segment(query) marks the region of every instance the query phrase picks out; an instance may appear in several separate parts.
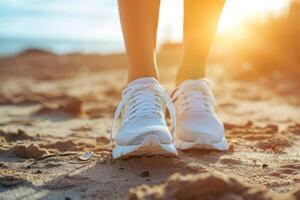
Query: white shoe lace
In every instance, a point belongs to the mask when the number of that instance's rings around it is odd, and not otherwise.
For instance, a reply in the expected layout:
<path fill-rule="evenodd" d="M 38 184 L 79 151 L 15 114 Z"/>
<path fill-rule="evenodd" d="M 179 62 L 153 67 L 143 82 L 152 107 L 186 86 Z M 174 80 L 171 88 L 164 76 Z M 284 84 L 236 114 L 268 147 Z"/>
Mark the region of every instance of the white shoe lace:
<path fill-rule="evenodd" d="M 177 109 L 177 113 L 179 113 L 189 111 L 202 111 L 211 112 L 214 107 L 216 106 L 216 102 L 214 97 L 210 89 L 212 84 L 210 80 L 209 80 L 205 78 L 200 80 L 192 81 L 188 81 L 184 83 L 174 91 L 172 95 L 172 99 Z"/>
<path fill-rule="evenodd" d="M 176 120 L 175 109 L 171 99 L 167 93 L 163 88 L 163 87 L 157 84 L 144 84 L 142 85 L 133 85 L 125 89 L 122 93 L 122 99 L 115 112 L 111 129 L 111 135 L 110 139 L 111 145 L 113 140 L 115 137 L 115 126 L 117 121 L 121 114 L 126 104 L 127 105 L 125 115 L 124 113 L 123 120 L 124 118 L 123 124 L 137 117 L 145 116 L 150 115 L 156 114 L 161 115 L 161 100 L 162 98 L 170 114 L 171 122 L 171 133 L 173 134 L 175 128 Z"/>

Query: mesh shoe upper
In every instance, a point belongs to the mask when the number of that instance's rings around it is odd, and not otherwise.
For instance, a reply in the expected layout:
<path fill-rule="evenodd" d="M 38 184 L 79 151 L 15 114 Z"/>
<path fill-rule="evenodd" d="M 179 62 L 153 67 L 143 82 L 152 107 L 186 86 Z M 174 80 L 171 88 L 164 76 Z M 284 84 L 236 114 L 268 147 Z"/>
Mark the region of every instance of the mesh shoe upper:
<path fill-rule="evenodd" d="M 219 119 L 214 110 L 216 104 L 212 93 L 210 89 L 210 82 L 206 79 L 201 79 L 197 80 L 188 80 L 179 85 L 172 94 L 172 98 L 176 108 L 177 115 L 176 136 L 181 139 L 190 142 L 194 142 L 195 140 L 200 138 L 203 141 L 214 143 L 220 142 L 224 137 L 224 130 L 222 122 Z"/>
<path fill-rule="evenodd" d="M 172 137 L 165 121 L 165 107 L 168 108 L 171 115 L 171 124 L 174 131 L 175 121 L 175 112 L 170 98 L 160 84 L 154 78 L 143 78 L 135 81 L 131 82 L 123 92 L 122 99 L 116 111 L 113 122 L 111 134 L 111 139 L 115 138 L 116 144 L 121 146 L 136 145 L 141 144 L 146 135 L 156 135 L 162 144 L 172 144 Z M 120 115 L 122 115 L 121 125 L 119 130 L 115 137 L 115 129 L 114 131 L 115 124 Z"/>

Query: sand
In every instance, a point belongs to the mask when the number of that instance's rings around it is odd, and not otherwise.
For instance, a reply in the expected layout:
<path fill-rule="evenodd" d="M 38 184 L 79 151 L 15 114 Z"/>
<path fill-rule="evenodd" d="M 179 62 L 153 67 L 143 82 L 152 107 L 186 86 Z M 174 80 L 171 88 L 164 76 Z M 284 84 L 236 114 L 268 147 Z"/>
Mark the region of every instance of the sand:
<path fill-rule="evenodd" d="M 114 110 L 120 99 L 121 91 L 125 84 L 126 66 L 123 55 L 75 55 L 61 56 L 33 51 L 14 57 L 0 59 L 0 199 L 300 199 L 300 98 L 296 89 L 283 93 L 276 89 L 276 83 L 270 84 L 273 80 L 267 77 L 263 80 L 251 82 L 232 79 L 226 76 L 226 69 L 216 65 L 209 67 L 208 75 L 214 82 L 214 90 L 219 107 L 218 112 L 225 124 L 227 138 L 230 144 L 230 149 L 224 152 L 200 150 L 179 151 L 179 156 L 172 158 L 158 157 L 135 157 L 128 159 L 112 160 L 109 142 L 109 131 Z M 161 61 L 161 80 L 168 90 L 172 90 L 175 71 L 173 64 L 166 59 Z M 290 80 L 279 82 L 287 85 Z"/>

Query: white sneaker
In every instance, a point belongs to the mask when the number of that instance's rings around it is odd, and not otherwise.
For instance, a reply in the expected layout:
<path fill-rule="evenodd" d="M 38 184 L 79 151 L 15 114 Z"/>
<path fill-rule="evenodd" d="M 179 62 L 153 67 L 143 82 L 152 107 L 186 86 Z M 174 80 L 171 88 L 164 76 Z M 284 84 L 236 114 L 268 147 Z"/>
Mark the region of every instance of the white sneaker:
<path fill-rule="evenodd" d="M 175 131 L 174 142 L 176 147 L 183 150 L 193 148 L 205 149 L 228 150 L 228 144 L 225 138 L 224 128 L 222 123 L 216 114 L 214 110 L 216 104 L 212 93 L 210 89 L 210 81 L 207 79 L 199 79 L 197 80 L 188 80 L 183 82 L 176 88 L 172 94 L 172 99 L 174 103 L 176 110 L 177 119 L 177 123 Z"/>
<path fill-rule="evenodd" d="M 115 140 L 115 146 L 112 153 L 114 159 L 122 157 L 128 157 L 134 155 L 177 155 L 177 151 L 173 144 L 173 139 L 165 120 L 165 106 L 168 109 L 171 117 L 171 122 L 172 132 L 174 132 L 176 116 L 172 101 L 170 97 L 156 79 L 152 78 L 141 78 L 130 83 L 122 94 L 122 99 L 115 113 L 112 126 L 111 135 L 111 141 Z M 115 133 L 115 125 L 120 115 L 122 116 L 120 129 L 116 135 Z"/>

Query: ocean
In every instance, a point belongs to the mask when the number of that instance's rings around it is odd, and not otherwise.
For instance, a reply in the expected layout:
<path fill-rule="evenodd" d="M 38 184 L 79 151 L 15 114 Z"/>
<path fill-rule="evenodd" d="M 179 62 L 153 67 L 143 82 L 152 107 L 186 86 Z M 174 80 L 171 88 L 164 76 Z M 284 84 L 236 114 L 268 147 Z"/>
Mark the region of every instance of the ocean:
<path fill-rule="evenodd" d="M 114 41 L 110 40 L 106 41 L 96 40 L 74 40 L 62 39 L 30 38 L 17 38 L 0 38 L 0 56 L 15 55 L 13 54 L 19 53 L 28 49 L 40 49 L 56 53 L 56 54 L 77 53 L 81 53 L 85 54 L 92 53 L 99 53 L 106 54 L 124 51 L 124 49 L 122 41 Z"/>
<path fill-rule="evenodd" d="M 41 49 L 61 54 L 73 52 L 90 53 L 110 53 L 124 51 L 123 39 L 119 21 L 117 0 L 22 0 L 0 0 L 0 56 L 4 56 L 18 53 L 26 49 L 33 48 Z M 161 6 L 160 22 L 158 38 L 159 42 L 167 40 L 175 40 L 181 38 L 182 27 L 180 26 L 182 13 L 181 8 L 181 1 L 167 0 L 163 0 Z"/>

